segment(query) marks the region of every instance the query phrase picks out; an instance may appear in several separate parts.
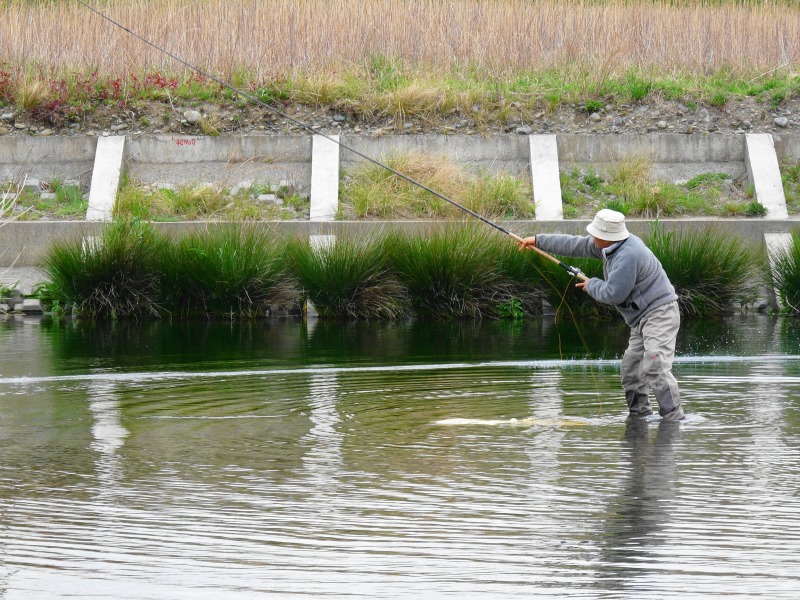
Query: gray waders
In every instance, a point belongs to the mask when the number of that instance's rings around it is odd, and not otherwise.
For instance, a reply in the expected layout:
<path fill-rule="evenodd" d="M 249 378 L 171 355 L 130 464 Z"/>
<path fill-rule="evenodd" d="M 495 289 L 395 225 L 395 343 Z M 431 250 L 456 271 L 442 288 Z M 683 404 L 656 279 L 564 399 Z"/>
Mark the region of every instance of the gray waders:
<path fill-rule="evenodd" d="M 660 306 L 647 313 L 632 329 L 628 347 L 623 357 L 621 365 L 621 379 L 630 413 L 635 416 L 652 414 L 652 410 L 648 394 L 648 384 L 659 406 L 659 412 L 664 421 L 676 421 L 684 418 L 677 382 L 671 371 L 675 353 L 676 339 L 680 324 L 680 317 L 677 302 L 673 302 Z"/>

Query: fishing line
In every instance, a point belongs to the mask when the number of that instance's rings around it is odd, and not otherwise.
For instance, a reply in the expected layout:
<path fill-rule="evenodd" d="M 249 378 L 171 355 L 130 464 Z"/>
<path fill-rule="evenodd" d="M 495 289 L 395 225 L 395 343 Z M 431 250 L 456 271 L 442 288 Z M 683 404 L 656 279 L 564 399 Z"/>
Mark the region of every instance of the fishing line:
<path fill-rule="evenodd" d="M 92 6 L 83 0 L 74 0 L 101 18 L 124 31 L 152 48 L 208 79 L 252 102 L 274 113 L 284 119 L 315 135 L 322 137 L 363 159 L 390 172 L 400 178 L 426 191 L 488 225 L 511 237 L 518 242 L 523 242 L 522 238 L 507 229 L 424 184 L 357 150 L 326 134 L 317 131 L 311 126 L 295 118 L 255 96 L 242 90 L 194 65 L 177 55 L 159 46 L 120 23 Z M 578 268 L 568 265 L 551 255 L 534 246 L 532 249 L 547 259 L 552 261 L 574 276 L 585 281 L 589 279 Z"/>

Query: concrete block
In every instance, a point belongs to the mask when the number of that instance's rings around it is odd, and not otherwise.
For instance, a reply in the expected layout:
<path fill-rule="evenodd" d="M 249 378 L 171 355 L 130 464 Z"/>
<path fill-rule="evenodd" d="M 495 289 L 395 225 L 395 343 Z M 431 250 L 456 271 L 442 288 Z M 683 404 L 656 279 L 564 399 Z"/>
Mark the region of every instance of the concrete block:
<path fill-rule="evenodd" d="M 284 204 L 283 200 L 279 198 L 274 194 L 261 194 L 256 197 L 256 201 L 274 205 L 282 205 Z"/>
<path fill-rule="evenodd" d="M 310 221 L 333 221 L 338 210 L 339 160 L 340 149 L 338 136 L 333 136 L 329 139 L 315 134 L 312 144 L 312 163 L 310 205 Z"/>
<path fill-rule="evenodd" d="M 22 304 L 17 306 L 17 310 L 25 314 L 39 314 L 43 312 L 43 307 L 40 299 L 33 298 L 27 298 L 23 300 Z"/>
<path fill-rule="evenodd" d="M 39 194 L 41 191 L 41 184 L 40 180 L 31 178 L 25 178 L 23 185 L 23 191 L 25 192 Z"/>
<path fill-rule="evenodd" d="M 556 137 L 555 135 L 530 135 L 529 139 L 531 176 L 537 220 L 563 220 L 563 209 L 560 184 L 558 151 Z"/>
<path fill-rule="evenodd" d="M 242 181 L 230 188 L 229 193 L 232 197 L 244 190 L 249 190 L 253 185 L 253 181 Z"/>
<path fill-rule="evenodd" d="M 745 154 L 746 168 L 749 183 L 754 187 L 756 200 L 767 209 L 767 217 L 774 219 L 788 219 L 788 214 L 778 161 L 773 140 L 771 134 L 746 134 L 746 150 Z"/>
<path fill-rule="evenodd" d="M 111 221 L 119 184 L 123 161 L 126 137 L 122 136 L 109 136 L 98 139 L 90 190 L 86 221 Z"/>

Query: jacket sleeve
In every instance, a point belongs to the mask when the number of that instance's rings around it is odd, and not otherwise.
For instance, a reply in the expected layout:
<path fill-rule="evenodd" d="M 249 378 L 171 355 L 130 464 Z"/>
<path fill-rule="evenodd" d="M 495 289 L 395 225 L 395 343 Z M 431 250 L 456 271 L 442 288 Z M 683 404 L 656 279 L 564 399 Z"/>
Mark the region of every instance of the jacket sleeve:
<path fill-rule="evenodd" d="M 583 258 L 591 258 L 602 259 L 601 251 L 596 245 L 592 236 L 584 236 L 556 234 L 540 234 L 536 236 L 536 246 L 545 252 L 557 254 L 563 256 Z"/>
<path fill-rule="evenodd" d="M 637 267 L 634 258 L 621 258 L 615 261 L 606 275 L 606 279 L 593 278 L 588 281 L 585 289 L 591 297 L 600 302 L 611 305 L 619 305 L 626 301 L 633 291 L 636 284 Z"/>

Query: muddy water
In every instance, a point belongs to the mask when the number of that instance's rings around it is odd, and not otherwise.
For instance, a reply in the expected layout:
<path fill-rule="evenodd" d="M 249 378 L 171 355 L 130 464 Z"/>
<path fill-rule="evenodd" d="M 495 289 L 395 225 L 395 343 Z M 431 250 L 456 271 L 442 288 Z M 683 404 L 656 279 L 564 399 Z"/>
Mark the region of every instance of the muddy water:
<path fill-rule="evenodd" d="M 792 321 L 750 316 L 717 323 L 684 325 L 676 368 L 689 418 L 681 424 L 626 419 L 618 382 L 618 362 L 627 334 L 619 323 L 574 327 L 546 322 L 467 324 L 338 325 L 294 323 L 97 326 L 24 320 L 0 324 L 0 588 L 2 599 L 101 598 L 147 599 L 296 597 L 367 598 L 535 598 L 797 598 L 800 576 L 800 327 Z"/>

